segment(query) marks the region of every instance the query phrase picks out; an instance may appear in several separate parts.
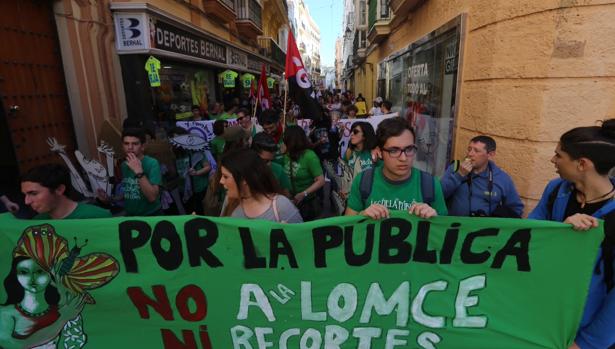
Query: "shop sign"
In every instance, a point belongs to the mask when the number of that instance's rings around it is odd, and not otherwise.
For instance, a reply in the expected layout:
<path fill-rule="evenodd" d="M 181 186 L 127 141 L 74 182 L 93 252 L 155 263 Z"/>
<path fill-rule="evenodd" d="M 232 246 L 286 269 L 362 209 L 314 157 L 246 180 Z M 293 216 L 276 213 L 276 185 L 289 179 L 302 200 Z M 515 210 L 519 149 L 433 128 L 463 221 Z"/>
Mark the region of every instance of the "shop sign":
<path fill-rule="evenodd" d="M 229 65 L 235 65 L 244 68 L 244 69 L 248 67 L 248 58 L 247 54 L 244 53 L 239 50 L 236 49 L 231 47 L 228 47 L 227 52 L 227 61 Z"/>
<path fill-rule="evenodd" d="M 269 65 L 262 61 L 253 57 L 248 57 L 247 66 L 248 69 L 251 70 L 260 72 L 261 70 L 261 65 L 265 63 L 265 68 L 267 73 L 269 73 L 270 69 Z"/>
<path fill-rule="evenodd" d="M 187 55 L 212 61 L 222 63 L 227 63 L 227 56 L 226 47 L 223 45 L 203 37 L 200 37 L 196 35 L 180 29 L 157 19 L 155 25 L 153 47 L 164 50 Z"/>
<path fill-rule="evenodd" d="M 149 35 L 147 14 L 142 13 L 114 13 L 114 21 L 116 33 L 116 48 L 120 51 L 131 51 L 147 49 L 149 48 Z"/>

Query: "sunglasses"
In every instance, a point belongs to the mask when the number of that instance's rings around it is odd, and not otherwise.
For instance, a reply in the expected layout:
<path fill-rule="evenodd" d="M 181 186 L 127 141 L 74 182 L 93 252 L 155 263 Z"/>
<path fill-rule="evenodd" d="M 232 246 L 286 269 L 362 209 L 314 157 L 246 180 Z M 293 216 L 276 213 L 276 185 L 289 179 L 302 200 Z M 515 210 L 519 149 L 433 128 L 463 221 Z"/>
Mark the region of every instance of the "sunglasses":
<path fill-rule="evenodd" d="M 359 129 L 353 129 L 352 132 L 352 134 L 356 135 L 361 133 L 363 132 Z"/>

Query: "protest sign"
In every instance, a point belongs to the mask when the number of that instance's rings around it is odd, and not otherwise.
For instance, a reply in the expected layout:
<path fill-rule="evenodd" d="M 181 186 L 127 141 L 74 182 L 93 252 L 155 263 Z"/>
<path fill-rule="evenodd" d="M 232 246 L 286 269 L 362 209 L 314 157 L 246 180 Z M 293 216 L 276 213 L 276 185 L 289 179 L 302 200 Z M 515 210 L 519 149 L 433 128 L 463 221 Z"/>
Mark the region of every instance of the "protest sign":
<path fill-rule="evenodd" d="M 115 348 L 218 348 L 223 349 L 310 348 L 441 348 L 567 348 L 573 339 L 580 320 L 588 286 L 602 235 L 602 226 L 585 233 L 573 232 L 568 225 L 543 221 L 482 218 L 437 217 L 426 221 L 402 212 L 393 212 L 389 219 L 374 221 L 361 216 L 332 218 L 301 224 L 279 224 L 266 221 L 192 216 L 142 217 L 78 220 L 27 221 L 5 214 L 0 216 L 0 270 L 5 286 L 0 292 L 0 340 L 12 338 L 27 347 L 56 341 L 58 347 Z M 82 310 L 74 303 L 44 306 L 39 314 L 29 314 L 24 299 L 38 299 L 41 305 L 58 304 L 58 297 L 46 297 L 49 288 L 74 295 L 87 303 Z"/>

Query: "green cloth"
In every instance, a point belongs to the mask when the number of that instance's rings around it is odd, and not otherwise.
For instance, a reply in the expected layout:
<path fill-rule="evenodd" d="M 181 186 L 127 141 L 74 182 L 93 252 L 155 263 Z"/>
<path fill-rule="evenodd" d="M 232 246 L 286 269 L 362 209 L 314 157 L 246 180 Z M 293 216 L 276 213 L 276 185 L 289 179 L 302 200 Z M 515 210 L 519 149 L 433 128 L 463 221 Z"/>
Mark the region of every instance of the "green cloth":
<path fill-rule="evenodd" d="M 195 193 L 199 193 L 204 192 L 207 188 L 208 184 L 209 172 L 202 175 L 192 176 L 193 182 L 193 186 L 194 184 L 193 190 Z M 198 171 L 202 169 L 209 164 L 206 160 L 202 160 L 193 166 L 194 169 Z"/>
<path fill-rule="evenodd" d="M 12 273 L 13 284 L 0 285 L 0 336 L 5 340 L 15 333 L 15 321 L 35 321 L 17 311 L 15 304 L 7 303 L 7 293 L 20 287 L 12 270 L 15 251 L 23 252 L 26 242 L 36 242 L 32 260 L 48 267 L 36 270 L 43 277 L 60 266 L 69 272 L 62 281 L 77 282 L 96 304 L 86 303 L 80 312 L 87 343 L 83 349 L 116 348 L 191 348 L 240 349 L 321 348 L 342 348 L 403 349 L 407 348 L 468 349 L 566 349 L 572 343 L 581 319 L 588 288 L 604 232 L 603 225 L 579 234 L 568 224 L 536 220 L 454 217 L 436 217 L 426 220 L 395 210 L 388 219 L 373 220 L 360 216 L 335 217 L 301 224 L 280 224 L 270 221 L 197 216 L 123 217 L 101 219 L 32 221 L 15 218 L 10 213 L 0 214 L 0 278 L 7 281 Z M 21 348 L 40 345 L 60 335 L 58 348 L 76 333 L 59 327 L 33 344 L 31 336 L 19 339 Z M 46 306 L 43 287 L 36 294 Z"/>
<path fill-rule="evenodd" d="M 291 194 L 294 195 L 303 192 L 314 183 L 315 178 L 323 174 L 323 171 L 318 157 L 311 149 L 306 149 L 296 162 L 291 160 L 288 154 L 284 155 L 283 162 L 284 160 L 284 169 L 290 180 L 291 184 Z M 314 193 L 309 194 L 314 196 Z"/>
<path fill-rule="evenodd" d="M 68 215 L 61 219 L 76 219 L 99 218 L 107 218 L 112 216 L 109 211 L 100 207 L 94 205 L 82 203 L 77 203 L 76 208 Z M 33 219 L 48 220 L 52 219 L 49 213 L 41 213 L 33 217 Z"/>
<path fill-rule="evenodd" d="M 289 178 L 285 171 L 283 167 L 277 163 L 273 162 L 271 162 L 271 169 L 273 173 L 274 176 L 278 182 L 282 189 L 285 189 L 291 192 L 291 186 Z"/>
<path fill-rule="evenodd" d="M 239 74 L 236 72 L 231 70 L 227 70 L 218 75 L 222 77 L 223 86 L 226 88 L 234 88 L 235 86 L 235 80 Z"/>
<path fill-rule="evenodd" d="M 241 79 L 242 84 L 243 88 L 249 89 L 251 85 L 253 80 L 255 80 L 255 76 L 254 75 L 249 73 L 246 73 L 242 75 L 240 79 Z"/>
<path fill-rule="evenodd" d="M 177 172 L 180 177 L 181 186 L 184 187 L 185 183 L 184 184 L 185 179 L 184 175 L 190 167 L 190 157 L 187 155 L 176 158 L 176 166 Z M 192 179 L 192 188 L 194 193 L 200 193 L 204 191 L 207 187 L 208 183 L 208 173 L 200 176 L 187 176 Z M 203 160 L 192 166 L 197 171 L 203 168 L 208 162 L 205 160 Z"/>
<path fill-rule="evenodd" d="M 357 160 L 359 161 L 360 167 L 360 173 L 367 169 L 372 167 L 373 165 L 372 159 L 370 151 L 352 151 L 349 159 L 344 159 L 347 163 L 350 168 L 353 169 Z M 356 175 L 358 174 L 353 174 Z"/>
<path fill-rule="evenodd" d="M 394 183 L 384 177 L 382 164 L 378 164 L 375 168 L 372 189 L 370 194 L 365 203 L 362 201 L 360 191 L 360 181 L 364 173 L 354 177 L 348 201 L 348 207 L 357 212 L 364 210 L 373 203 L 378 203 L 383 205 L 392 210 L 396 210 L 407 211 L 413 203 L 419 203 L 423 200 L 421 191 L 420 174 L 418 169 L 413 168 L 411 172 L 411 176 L 406 180 L 400 183 Z M 448 213 L 441 186 L 440 181 L 434 177 L 434 183 L 435 199 L 431 206 L 437 211 L 438 215 L 447 215 Z"/>
<path fill-rule="evenodd" d="M 223 113 L 216 116 L 216 120 L 223 120 L 234 119 L 238 116 L 235 114 L 230 114 L 226 112 L 223 112 Z"/>
<path fill-rule="evenodd" d="M 159 71 L 161 67 L 161 62 L 151 55 L 146 62 L 145 69 L 148 73 L 148 79 L 151 87 L 157 87 L 161 86 L 161 82 L 160 78 Z"/>
<path fill-rule="evenodd" d="M 214 158 L 217 162 L 219 160 L 219 156 L 223 153 L 225 142 L 224 138 L 221 136 L 215 136 L 210 142 L 210 150 Z"/>
<path fill-rule="evenodd" d="M 274 78 L 269 77 L 266 79 L 268 88 L 271 89 L 273 88 L 276 81 Z"/>
<path fill-rule="evenodd" d="M 125 162 L 122 162 L 121 169 L 123 178 L 125 210 L 128 216 L 145 216 L 153 214 L 161 209 L 160 192 L 158 196 L 153 202 L 149 202 L 142 193 L 139 183 L 139 179 L 135 178 L 135 173 L 131 170 Z M 152 185 L 160 185 L 162 181 L 159 162 L 153 158 L 145 155 L 141 161 L 144 175 Z"/>

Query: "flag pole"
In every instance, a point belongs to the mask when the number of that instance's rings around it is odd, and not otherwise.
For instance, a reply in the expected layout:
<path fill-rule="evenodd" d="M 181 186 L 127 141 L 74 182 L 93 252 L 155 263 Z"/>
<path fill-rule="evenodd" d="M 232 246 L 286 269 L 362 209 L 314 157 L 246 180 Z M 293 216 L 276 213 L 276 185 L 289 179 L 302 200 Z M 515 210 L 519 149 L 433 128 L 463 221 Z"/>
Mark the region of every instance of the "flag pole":
<path fill-rule="evenodd" d="M 260 93 L 257 88 L 256 95 L 257 93 L 257 98 L 254 105 L 253 113 L 252 118 L 254 118 L 256 117 L 256 113 L 257 109 L 260 99 Z"/>
<path fill-rule="evenodd" d="M 287 109 L 286 111 L 287 106 L 287 102 L 288 86 L 288 80 L 285 79 L 285 91 L 284 95 L 283 114 L 283 133 L 284 133 L 286 125 L 286 115 Z"/>

